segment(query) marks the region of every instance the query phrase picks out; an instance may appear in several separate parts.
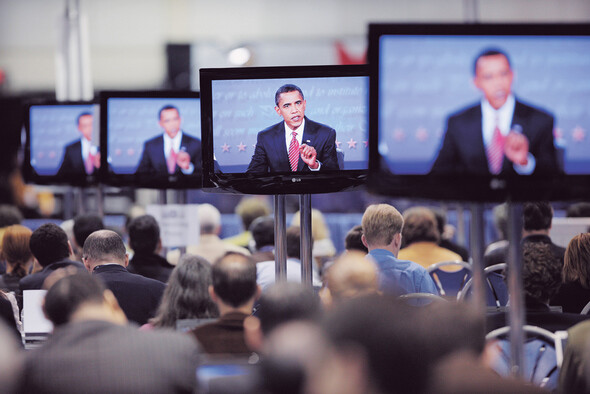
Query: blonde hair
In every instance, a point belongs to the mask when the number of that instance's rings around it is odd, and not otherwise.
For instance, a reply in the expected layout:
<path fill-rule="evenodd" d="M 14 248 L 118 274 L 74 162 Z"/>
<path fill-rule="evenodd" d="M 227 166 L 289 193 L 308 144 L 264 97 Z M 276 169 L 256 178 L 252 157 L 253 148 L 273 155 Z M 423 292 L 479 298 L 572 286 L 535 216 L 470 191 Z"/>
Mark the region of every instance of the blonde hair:
<path fill-rule="evenodd" d="M 312 209 L 311 222 L 312 220 L 312 238 L 316 241 L 328 238 L 330 238 L 330 234 L 328 226 L 327 226 L 323 215 L 320 211 L 316 209 Z M 300 212 L 298 211 L 294 214 L 291 225 L 294 226 L 300 226 Z"/>
<path fill-rule="evenodd" d="M 362 226 L 363 234 L 368 244 L 374 246 L 382 246 L 390 244 L 396 234 L 401 233 L 405 221 L 399 211 L 389 204 L 373 204 L 366 209 L 362 219 Z"/>
<path fill-rule="evenodd" d="M 365 257 L 365 253 L 354 251 L 342 254 L 327 271 L 327 286 L 333 299 L 339 300 L 352 298 L 370 294 L 378 293 L 378 269 L 375 263 Z"/>

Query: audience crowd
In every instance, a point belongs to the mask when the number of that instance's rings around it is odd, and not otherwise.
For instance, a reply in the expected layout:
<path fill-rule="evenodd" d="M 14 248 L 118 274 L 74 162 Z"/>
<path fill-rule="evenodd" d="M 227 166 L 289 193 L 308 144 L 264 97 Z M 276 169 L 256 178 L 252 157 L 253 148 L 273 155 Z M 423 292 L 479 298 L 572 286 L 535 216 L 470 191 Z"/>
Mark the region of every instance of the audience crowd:
<path fill-rule="evenodd" d="M 360 223 L 350 229 L 343 240 L 346 250 L 338 256 L 320 211 L 312 214 L 313 261 L 311 286 L 302 282 L 301 244 L 298 217 L 286 231 L 287 255 L 286 281 L 275 280 L 275 228 L 271 210 L 261 198 L 246 198 L 235 208 L 244 228 L 242 234 L 221 240 L 221 216 L 215 207 L 204 203 L 198 208 L 200 231 L 186 250 L 166 251 L 162 246 L 159 223 L 153 216 L 141 214 L 127 220 L 125 236 L 106 227 L 101 216 L 84 214 L 61 226 L 47 222 L 32 231 L 21 224 L 23 218 L 10 207 L 0 205 L 0 392 L 7 393 L 396 393 L 495 393 L 590 392 L 590 315 L 580 313 L 590 301 L 590 232 L 574 236 L 565 249 L 551 240 L 553 209 L 548 202 L 523 203 L 523 224 L 521 244 L 524 322 L 551 332 L 567 332 L 562 365 L 556 365 L 553 378 L 534 383 L 525 376 L 507 376 L 496 368 L 501 358 L 499 341 L 485 338 L 488 332 L 509 325 L 509 305 L 489 305 L 484 313 L 469 297 L 452 296 L 439 290 L 428 269 L 439 262 L 471 263 L 468 249 L 452 241 L 444 212 L 424 206 L 410 208 L 401 213 L 389 204 L 368 205 Z M 45 291 L 42 305 L 37 307 L 54 329 L 41 340 L 32 341 L 25 327 L 33 305 L 27 305 L 27 291 Z M 504 207 L 493 211 L 501 239 L 485 249 L 485 265 L 507 263 L 509 243 L 506 239 Z M 493 274 L 507 282 L 513 272 L 507 268 Z M 411 302 L 422 296 L 427 302 Z M 573 215 L 584 210 L 572 208 Z"/>

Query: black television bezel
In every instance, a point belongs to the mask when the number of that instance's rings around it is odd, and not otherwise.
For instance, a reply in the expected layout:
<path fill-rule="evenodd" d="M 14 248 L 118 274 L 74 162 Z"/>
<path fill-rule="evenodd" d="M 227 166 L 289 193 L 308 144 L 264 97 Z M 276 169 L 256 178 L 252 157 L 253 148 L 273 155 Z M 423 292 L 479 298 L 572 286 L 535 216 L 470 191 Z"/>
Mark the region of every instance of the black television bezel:
<path fill-rule="evenodd" d="M 117 174 L 110 170 L 108 163 L 108 100 L 112 98 L 127 98 L 186 99 L 198 99 L 200 104 L 200 93 L 196 91 L 152 90 L 134 90 L 130 91 L 118 90 L 100 91 L 100 100 L 101 160 L 100 177 L 103 183 L 113 186 L 130 186 L 140 188 L 163 189 L 200 189 L 202 186 L 202 174 L 185 176 L 167 175 L 160 177 L 146 176 L 142 176 L 135 174 Z"/>
<path fill-rule="evenodd" d="M 386 169 L 378 150 L 379 136 L 379 47 L 380 37 L 385 35 L 464 36 L 590 36 L 590 24 L 525 24 L 521 23 L 507 24 L 417 24 L 389 23 L 374 23 L 369 25 L 368 59 L 370 72 L 369 139 L 369 172 L 367 186 L 371 192 L 394 197 L 405 197 L 463 201 L 484 202 L 543 200 L 569 200 L 590 198 L 590 175 L 570 175 L 562 174 L 550 177 L 538 176 L 494 176 L 490 175 L 478 176 L 457 174 L 453 175 L 396 175 Z"/>
<path fill-rule="evenodd" d="M 208 68 L 200 69 L 201 108 L 203 153 L 203 189 L 210 192 L 271 195 L 328 193 L 355 189 L 364 184 L 366 180 L 367 170 L 348 170 L 322 171 L 318 173 L 300 172 L 294 173 L 271 173 L 267 175 L 240 173 L 220 173 L 214 171 L 215 166 L 213 146 L 212 101 L 211 81 L 216 80 L 314 78 L 345 77 L 369 77 L 367 65 L 317 65 L 312 66 L 245 67 L 241 68 Z"/>
<path fill-rule="evenodd" d="M 30 112 L 32 107 L 49 106 L 95 106 L 99 105 L 98 100 L 86 101 L 59 101 L 51 99 L 43 99 L 37 100 L 33 99 L 26 102 L 24 108 L 25 111 L 24 122 L 26 137 L 24 151 L 24 161 L 22 167 L 23 173 L 23 177 L 25 181 L 40 185 L 60 185 L 80 187 L 97 186 L 101 181 L 100 169 L 92 174 L 81 177 L 72 175 L 63 177 L 58 175 L 39 175 L 31 164 L 31 135 Z M 95 112 L 93 116 L 97 115 Z"/>

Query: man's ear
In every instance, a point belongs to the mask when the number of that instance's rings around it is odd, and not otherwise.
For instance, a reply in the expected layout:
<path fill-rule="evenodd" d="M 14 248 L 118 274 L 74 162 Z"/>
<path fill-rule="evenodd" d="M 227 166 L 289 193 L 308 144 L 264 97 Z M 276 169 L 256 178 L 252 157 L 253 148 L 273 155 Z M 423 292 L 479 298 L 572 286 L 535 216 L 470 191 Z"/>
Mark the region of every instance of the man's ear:
<path fill-rule="evenodd" d="M 129 254 L 126 253 L 125 256 L 124 267 L 126 268 L 128 266 L 129 262 Z"/>
<path fill-rule="evenodd" d="M 394 237 L 393 242 L 394 240 L 394 245 L 396 248 L 400 248 L 401 246 L 402 236 L 401 232 L 394 235 Z"/>
<path fill-rule="evenodd" d="M 70 258 L 71 257 L 73 258 L 75 256 L 71 242 L 68 239 L 68 246 Z"/>
<path fill-rule="evenodd" d="M 282 116 L 280 110 L 281 109 L 277 106 L 274 107 L 276 112 L 279 116 Z"/>
<path fill-rule="evenodd" d="M 159 254 L 161 252 L 162 248 L 162 241 L 160 237 L 158 240 L 158 241 L 155 251 L 156 254 Z"/>
<path fill-rule="evenodd" d="M 208 288 L 208 292 L 211 299 L 214 303 L 217 303 L 218 301 L 218 297 L 216 294 L 212 285 L 209 285 Z"/>
<path fill-rule="evenodd" d="M 366 238 L 364 234 L 362 234 L 361 239 L 362 242 L 365 247 L 367 247 L 368 250 L 369 246 L 367 242 Z"/>

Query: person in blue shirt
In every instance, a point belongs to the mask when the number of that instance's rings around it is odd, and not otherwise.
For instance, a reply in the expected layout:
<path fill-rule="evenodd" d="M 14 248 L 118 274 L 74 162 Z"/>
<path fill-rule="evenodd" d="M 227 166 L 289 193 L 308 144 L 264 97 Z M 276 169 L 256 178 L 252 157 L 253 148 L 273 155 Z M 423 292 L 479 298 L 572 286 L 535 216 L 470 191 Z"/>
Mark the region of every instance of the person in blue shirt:
<path fill-rule="evenodd" d="M 426 270 L 416 263 L 405 260 L 399 260 L 397 256 L 401 246 L 402 238 L 403 218 L 399 211 L 389 204 L 372 204 L 366 210 L 362 219 L 362 242 L 369 249 L 369 254 L 379 267 L 379 286 L 382 291 L 400 295 L 410 293 L 430 293 L 438 295 L 435 284 Z"/>

